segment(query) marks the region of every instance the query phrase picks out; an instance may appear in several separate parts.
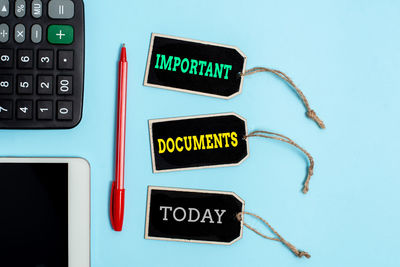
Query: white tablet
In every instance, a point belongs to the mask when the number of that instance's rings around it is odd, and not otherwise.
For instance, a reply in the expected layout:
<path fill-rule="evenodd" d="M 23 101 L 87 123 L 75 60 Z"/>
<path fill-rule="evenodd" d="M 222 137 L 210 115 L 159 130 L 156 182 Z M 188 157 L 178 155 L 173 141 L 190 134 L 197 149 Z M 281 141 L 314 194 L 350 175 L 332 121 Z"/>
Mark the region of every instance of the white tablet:
<path fill-rule="evenodd" d="M 1 266 L 66 267 L 90 267 L 90 166 L 86 160 L 79 158 L 0 158 L 0 244 Z"/>

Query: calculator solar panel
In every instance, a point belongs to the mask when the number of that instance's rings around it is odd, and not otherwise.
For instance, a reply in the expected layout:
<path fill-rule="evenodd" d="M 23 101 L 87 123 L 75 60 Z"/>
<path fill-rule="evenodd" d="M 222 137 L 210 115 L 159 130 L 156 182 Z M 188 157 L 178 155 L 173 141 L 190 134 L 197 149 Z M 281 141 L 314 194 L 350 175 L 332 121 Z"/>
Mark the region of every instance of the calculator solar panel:
<path fill-rule="evenodd" d="M 82 0 L 0 0 L 0 129 L 58 129 L 75 127 L 80 121 L 82 114 L 84 83 L 84 6 Z"/>

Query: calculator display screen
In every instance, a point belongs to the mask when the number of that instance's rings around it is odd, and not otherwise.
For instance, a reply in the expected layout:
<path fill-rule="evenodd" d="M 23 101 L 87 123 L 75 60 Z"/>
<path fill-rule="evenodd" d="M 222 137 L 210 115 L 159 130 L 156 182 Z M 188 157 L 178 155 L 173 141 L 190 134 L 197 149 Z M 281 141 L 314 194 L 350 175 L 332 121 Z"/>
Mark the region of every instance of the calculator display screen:
<path fill-rule="evenodd" d="M 0 266 L 24 266 L 45 267 L 49 266 L 68 267 L 68 163 L 0 163 L 0 261 Z"/>

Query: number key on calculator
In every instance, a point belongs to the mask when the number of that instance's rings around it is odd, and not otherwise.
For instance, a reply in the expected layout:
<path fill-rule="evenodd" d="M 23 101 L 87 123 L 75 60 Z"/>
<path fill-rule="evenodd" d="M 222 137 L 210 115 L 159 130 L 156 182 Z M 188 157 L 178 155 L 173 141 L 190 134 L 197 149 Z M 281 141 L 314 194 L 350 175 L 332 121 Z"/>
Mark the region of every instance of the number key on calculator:
<path fill-rule="evenodd" d="M 82 116 L 84 77 L 84 6 L 82 0 L 0 0 L 0 129 L 42 129 L 71 128 L 76 126 L 80 121 Z"/>

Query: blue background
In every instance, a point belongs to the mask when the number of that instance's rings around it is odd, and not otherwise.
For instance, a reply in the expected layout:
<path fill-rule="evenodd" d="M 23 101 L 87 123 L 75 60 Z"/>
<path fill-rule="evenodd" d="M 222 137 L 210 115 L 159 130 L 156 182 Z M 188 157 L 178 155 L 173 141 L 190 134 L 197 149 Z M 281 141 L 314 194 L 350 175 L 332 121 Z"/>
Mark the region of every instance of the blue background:
<path fill-rule="evenodd" d="M 398 207 L 400 199 L 399 158 L 400 143 L 398 138 L 400 107 L 399 73 L 400 67 L 400 2 L 395 0 L 371 1 L 310 1 L 235 1 L 229 0 L 176 1 L 86 0 L 86 71 L 84 112 L 82 122 L 73 130 L 0 131 L 1 156 L 78 156 L 88 159 L 92 169 L 92 223 L 91 258 L 93 267 L 124 266 L 324 266 L 399 266 L 398 247 L 400 216 Z M 142 86 L 150 38 L 152 32 L 191 38 L 237 46 L 248 56 L 247 67 L 266 66 L 285 71 L 304 92 L 312 106 L 326 123 L 327 129 L 322 131 L 304 115 L 305 109 L 294 92 L 283 82 L 271 74 L 264 73 L 246 77 L 242 94 L 229 101 Z M 230 246 L 144 240 L 147 185 L 169 186 L 234 191 L 246 201 L 246 210 L 257 213 L 269 221 L 284 238 L 312 255 L 311 259 L 298 259 L 278 242 L 266 240 L 245 228 L 242 240 Z M 254 138 L 250 140 L 250 156 L 241 166 L 157 174 L 152 173 L 147 119 L 151 119 L 234 111 L 247 119 L 249 130 L 269 130 L 287 135 L 303 146 L 315 157 L 316 165 L 308 195 L 300 192 L 306 173 L 306 159 L 300 152 L 284 143 Z M 108 212 L 110 186 L 113 179 L 117 60 L 120 44 L 127 42 L 129 61 L 129 87 L 126 159 L 126 215 L 123 233 L 114 232 L 110 226 Z M 246 217 L 249 223 L 268 233 L 260 223 Z"/>

